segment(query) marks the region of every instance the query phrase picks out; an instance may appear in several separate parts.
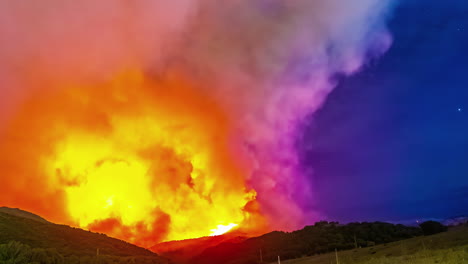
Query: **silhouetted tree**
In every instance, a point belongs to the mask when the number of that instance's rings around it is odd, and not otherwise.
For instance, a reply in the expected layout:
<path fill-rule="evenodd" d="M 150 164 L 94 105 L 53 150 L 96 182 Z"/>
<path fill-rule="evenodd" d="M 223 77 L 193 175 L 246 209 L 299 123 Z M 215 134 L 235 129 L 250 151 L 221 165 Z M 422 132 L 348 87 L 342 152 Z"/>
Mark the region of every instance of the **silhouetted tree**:
<path fill-rule="evenodd" d="M 428 221 L 421 223 L 420 226 L 422 230 L 424 235 L 431 235 L 447 231 L 448 228 L 440 223 L 436 221 Z"/>

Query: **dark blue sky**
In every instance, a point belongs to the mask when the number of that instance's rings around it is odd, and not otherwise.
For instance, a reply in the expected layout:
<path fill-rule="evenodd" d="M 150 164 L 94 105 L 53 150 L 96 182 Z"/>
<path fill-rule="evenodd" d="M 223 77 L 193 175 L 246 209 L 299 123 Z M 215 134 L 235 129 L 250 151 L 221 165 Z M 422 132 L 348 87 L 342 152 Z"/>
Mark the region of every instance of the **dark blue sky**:
<path fill-rule="evenodd" d="M 304 152 L 304 163 L 315 170 L 312 179 L 316 194 L 315 206 L 330 219 L 342 221 L 367 220 L 403 220 L 421 218 L 442 218 L 468 214 L 468 0 L 413 0 L 402 1 L 395 9 L 389 23 L 394 39 L 393 46 L 386 55 L 370 63 L 359 73 L 343 80 L 330 95 L 326 103 L 308 127 L 305 138 L 300 144 Z"/>

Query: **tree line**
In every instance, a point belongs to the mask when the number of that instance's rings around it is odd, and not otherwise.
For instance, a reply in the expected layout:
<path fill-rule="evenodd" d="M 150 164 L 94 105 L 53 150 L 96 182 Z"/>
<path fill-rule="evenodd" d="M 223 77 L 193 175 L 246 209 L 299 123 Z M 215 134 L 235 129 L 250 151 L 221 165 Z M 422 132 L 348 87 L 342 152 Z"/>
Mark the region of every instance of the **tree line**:
<path fill-rule="evenodd" d="M 276 261 L 278 256 L 284 260 L 326 253 L 336 250 L 345 250 L 355 248 L 366 247 L 393 242 L 418 236 L 425 234 L 426 232 L 433 233 L 441 232 L 447 230 L 443 226 L 436 222 L 422 225 L 418 227 L 405 226 L 405 225 L 380 222 L 375 222 L 351 223 L 344 225 L 334 222 L 320 221 L 311 226 L 307 226 L 300 230 L 292 232 L 281 232 L 277 231 L 269 233 L 259 237 L 248 239 L 240 243 L 234 243 L 226 242 L 207 249 L 199 255 L 192 259 L 189 263 L 200 264 L 222 263 L 229 264 L 246 264 L 267 263 Z M 433 231 L 426 231 L 430 229 Z"/>

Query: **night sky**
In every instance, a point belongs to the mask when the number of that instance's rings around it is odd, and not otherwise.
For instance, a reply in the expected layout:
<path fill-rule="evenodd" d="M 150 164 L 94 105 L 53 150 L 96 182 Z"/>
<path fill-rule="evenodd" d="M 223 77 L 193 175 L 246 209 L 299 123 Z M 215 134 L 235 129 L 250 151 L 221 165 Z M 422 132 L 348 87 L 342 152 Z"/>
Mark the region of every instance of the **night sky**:
<path fill-rule="evenodd" d="M 342 80 L 339 85 L 330 95 L 327 101 L 308 126 L 304 140 L 299 143 L 304 152 L 304 164 L 314 170 L 312 178 L 316 197 L 315 206 L 327 219 L 343 221 L 375 220 L 402 221 L 431 218 L 440 219 L 468 214 L 468 1 L 413 0 L 401 2 L 394 10 L 389 23 L 395 42 L 385 56 L 366 65 L 360 73 Z"/>

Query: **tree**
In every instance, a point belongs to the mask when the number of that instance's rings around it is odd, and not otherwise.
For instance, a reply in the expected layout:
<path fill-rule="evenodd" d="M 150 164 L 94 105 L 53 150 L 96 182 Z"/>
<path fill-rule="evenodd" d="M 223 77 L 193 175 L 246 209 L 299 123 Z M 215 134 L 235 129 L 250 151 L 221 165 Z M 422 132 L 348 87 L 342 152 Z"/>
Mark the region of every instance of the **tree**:
<path fill-rule="evenodd" d="M 427 236 L 427 235 L 431 235 L 447 231 L 448 228 L 440 223 L 435 221 L 428 221 L 424 222 L 419 225 L 422 230 L 424 235 Z"/>

